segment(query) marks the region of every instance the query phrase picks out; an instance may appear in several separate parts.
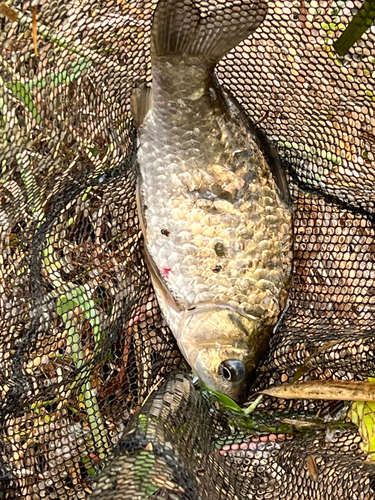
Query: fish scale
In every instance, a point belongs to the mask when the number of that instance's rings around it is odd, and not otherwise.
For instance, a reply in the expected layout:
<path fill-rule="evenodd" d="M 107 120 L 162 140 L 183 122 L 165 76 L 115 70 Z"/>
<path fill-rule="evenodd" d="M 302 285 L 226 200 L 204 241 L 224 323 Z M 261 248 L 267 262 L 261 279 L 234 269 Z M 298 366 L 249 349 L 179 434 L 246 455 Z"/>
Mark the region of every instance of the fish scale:
<path fill-rule="evenodd" d="M 208 386 L 240 400 L 261 356 L 267 347 L 270 335 L 286 304 L 292 263 L 292 218 L 285 176 L 268 140 L 251 125 L 234 99 L 221 89 L 213 74 L 214 65 L 225 53 L 249 34 L 260 21 L 255 4 L 245 0 L 242 5 L 242 16 L 232 19 L 233 26 L 220 16 L 220 11 L 210 12 L 204 18 L 190 1 L 161 0 L 156 10 L 152 30 L 152 90 L 141 92 L 140 97 L 151 104 L 145 116 L 135 117 L 138 124 L 138 160 L 140 168 L 138 187 L 138 203 L 144 233 L 146 257 L 161 310 L 190 366 Z M 217 53 L 212 42 L 212 37 L 217 37 Z M 209 50 L 209 57 L 204 54 L 205 44 Z M 260 13 L 264 4 L 258 3 Z"/>

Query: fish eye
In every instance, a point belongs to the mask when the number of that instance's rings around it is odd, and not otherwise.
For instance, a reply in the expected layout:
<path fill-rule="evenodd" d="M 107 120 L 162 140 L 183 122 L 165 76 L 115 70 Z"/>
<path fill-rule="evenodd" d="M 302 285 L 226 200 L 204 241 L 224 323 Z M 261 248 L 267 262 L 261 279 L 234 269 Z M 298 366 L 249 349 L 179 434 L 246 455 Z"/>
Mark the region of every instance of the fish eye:
<path fill-rule="evenodd" d="M 218 370 L 220 376 L 224 378 L 227 382 L 234 382 L 238 383 L 244 381 L 246 374 L 246 370 L 245 366 L 241 361 L 234 359 L 229 359 L 220 363 Z"/>

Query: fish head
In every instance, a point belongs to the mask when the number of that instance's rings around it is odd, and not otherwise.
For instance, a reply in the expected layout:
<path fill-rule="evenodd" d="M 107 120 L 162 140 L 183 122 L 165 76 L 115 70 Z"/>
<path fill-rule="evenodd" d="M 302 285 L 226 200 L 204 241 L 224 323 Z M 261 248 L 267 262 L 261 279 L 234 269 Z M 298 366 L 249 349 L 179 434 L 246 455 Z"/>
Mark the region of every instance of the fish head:
<path fill-rule="evenodd" d="M 208 388 L 226 395 L 237 402 L 245 402 L 248 386 L 263 354 L 268 345 L 269 335 L 259 328 L 260 324 L 259 318 L 252 318 L 228 306 L 202 306 L 186 313 L 177 336 L 179 346 L 185 358 L 195 373 Z"/>

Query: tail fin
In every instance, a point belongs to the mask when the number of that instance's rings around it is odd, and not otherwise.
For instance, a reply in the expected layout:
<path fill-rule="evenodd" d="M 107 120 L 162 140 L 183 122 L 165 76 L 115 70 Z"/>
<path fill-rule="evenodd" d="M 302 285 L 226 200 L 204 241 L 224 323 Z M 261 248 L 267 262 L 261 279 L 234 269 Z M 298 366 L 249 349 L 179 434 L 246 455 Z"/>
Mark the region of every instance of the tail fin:
<path fill-rule="evenodd" d="M 209 5 L 205 12 L 200 11 L 192 0 L 160 0 L 155 12 L 152 30 L 152 57 L 182 54 L 204 58 L 215 64 L 228 52 L 251 34 L 262 22 L 266 14 L 266 3 L 262 0 L 249 0 L 233 1 L 233 5 L 229 7 L 217 0 L 203 3 Z"/>

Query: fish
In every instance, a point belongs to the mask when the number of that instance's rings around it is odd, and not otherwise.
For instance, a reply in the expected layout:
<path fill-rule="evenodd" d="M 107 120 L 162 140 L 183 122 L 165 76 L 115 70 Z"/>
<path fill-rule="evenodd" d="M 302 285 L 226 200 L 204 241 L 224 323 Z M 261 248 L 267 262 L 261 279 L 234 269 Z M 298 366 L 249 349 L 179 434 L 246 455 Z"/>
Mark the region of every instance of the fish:
<path fill-rule="evenodd" d="M 144 254 L 160 309 L 177 342 L 179 349 L 193 371 L 208 388 L 224 394 L 238 402 L 243 402 L 260 361 L 268 348 L 270 337 L 286 306 L 291 282 L 293 235 L 292 209 L 286 175 L 276 150 L 263 131 L 255 126 L 236 99 L 219 83 L 214 71 L 216 65 L 228 52 L 251 34 L 263 21 L 267 8 L 263 1 L 234 1 L 230 10 L 221 2 L 202 2 L 201 6 L 190 0 L 160 0 L 155 10 L 151 30 L 151 59 L 152 87 L 140 86 L 134 90 L 131 100 L 133 120 L 137 130 L 137 157 L 138 161 L 137 202 L 140 223 L 144 238 Z"/>

